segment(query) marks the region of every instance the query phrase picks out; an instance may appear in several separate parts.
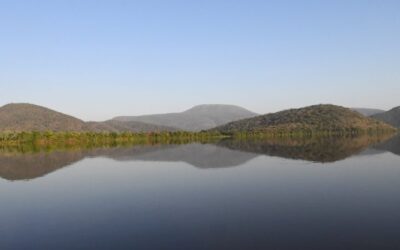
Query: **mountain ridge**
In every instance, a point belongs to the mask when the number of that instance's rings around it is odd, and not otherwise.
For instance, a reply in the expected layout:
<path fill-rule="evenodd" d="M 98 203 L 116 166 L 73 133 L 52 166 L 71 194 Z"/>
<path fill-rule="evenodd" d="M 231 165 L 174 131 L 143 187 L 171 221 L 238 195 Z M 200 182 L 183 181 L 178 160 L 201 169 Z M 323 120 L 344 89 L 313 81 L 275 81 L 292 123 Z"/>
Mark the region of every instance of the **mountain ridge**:
<path fill-rule="evenodd" d="M 350 109 L 357 112 L 358 112 L 364 115 L 365 116 L 371 116 L 377 114 L 383 113 L 386 112 L 385 110 L 372 108 L 366 108 L 354 107 Z"/>
<path fill-rule="evenodd" d="M 358 130 L 379 129 L 390 130 L 394 128 L 384 122 L 376 120 L 375 116 L 384 116 L 394 113 L 395 117 L 400 117 L 400 106 L 387 112 L 375 115 L 371 118 L 351 109 L 329 104 L 314 105 L 298 109 L 291 109 L 263 115 L 259 115 L 241 107 L 233 105 L 211 104 L 198 105 L 179 113 L 160 114 L 131 117 L 121 117 L 101 122 L 87 122 L 66 114 L 38 105 L 26 103 L 11 103 L 0 107 L 0 131 L 20 132 L 25 131 L 57 131 L 96 132 L 157 132 L 185 130 L 190 131 L 209 131 L 226 133 L 237 132 L 303 131 L 322 130 L 332 131 L 339 130 Z M 398 119 L 396 124 L 400 125 L 400 119 Z"/>
<path fill-rule="evenodd" d="M 44 131 L 67 132 L 71 131 L 78 132 L 149 132 L 172 131 L 176 131 L 175 128 L 160 126 L 138 122 L 119 122 L 108 120 L 110 121 L 98 122 L 87 122 L 66 114 L 38 105 L 26 103 L 11 103 L 0 107 L 0 131 L 22 132 L 25 131 Z"/>
<path fill-rule="evenodd" d="M 393 127 L 383 122 L 365 116 L 348 108 L 343 107 L 330 104 L 320 104 L 296 109 L 291 109 L 259 116 L 229 123 L 212 129 L 211 131 L 229 134 L 241 132 L 282 133 L 312 131 L 336 131 L 349 132 L 357 130 L 369 130 L 373 129 L 384 130 L 395 130 Z"/>
<path fill-rule="evenodd" d="M 400 106 L 396 107 L 395 107 L 390 110 L 383 113 L 372 115 L 372 117 L 376 119 L 387 123 L 395 127 L 400 128 Z"/>
<path fill-rule="evenodd" d="M 197 132 L 202 130 L 206 130 L 229 122 L 247 118 L 256 116 L 258 114 L 236 105 L 220 104 L 203 104 L 201 105 L 197 105 L 182 112 L 172 113 L 135 116 L 118 116 L 113 118 L 112 120 L 123 121 L 136 121 L 148 123 L 148 124 L 161 125 L 169 127 L 173 127 L 181 130 Z"/>

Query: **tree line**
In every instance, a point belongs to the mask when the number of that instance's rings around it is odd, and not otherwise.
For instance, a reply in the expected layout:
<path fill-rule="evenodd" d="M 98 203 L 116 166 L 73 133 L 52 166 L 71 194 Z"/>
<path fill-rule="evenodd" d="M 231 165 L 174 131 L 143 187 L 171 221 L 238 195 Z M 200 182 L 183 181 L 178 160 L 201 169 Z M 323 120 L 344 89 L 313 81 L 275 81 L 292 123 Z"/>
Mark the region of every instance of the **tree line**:
<path fill-rule="evenodd" d="M 159 142 L 170 143 L 182 143 L 186 142 L 208 140 L 222 136 L 218 133 L 204 132 L 188 132 L 184 131 L 168 132 L 159 132 L 141 133 L 123 132 L 119 133 L 115 132 L 62 132 L 46 131 L 42 132 L 36 131 L 31 132 L 6 132 L 0 133 L 0 144 L 3 145 L 30 144 L 40 145 L 59 144 L 71 145 L 78 144 L 92 144 L 92 145 L 128 143 L 155 143 Z"/>

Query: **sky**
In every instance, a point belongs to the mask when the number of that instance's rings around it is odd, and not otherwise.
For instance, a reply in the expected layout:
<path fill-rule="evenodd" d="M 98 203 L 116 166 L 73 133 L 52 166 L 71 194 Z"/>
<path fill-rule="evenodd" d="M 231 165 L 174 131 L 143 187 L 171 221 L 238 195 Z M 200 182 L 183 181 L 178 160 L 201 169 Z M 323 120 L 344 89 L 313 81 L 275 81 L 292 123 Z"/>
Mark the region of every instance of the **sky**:
<path fill-rule="evenodd" d="M 400 1 L 396 0 L 277 1 L 239 0 L 160 1 L 84 0 L 0 0 L 0 104 L 26 102 L 45 106 L 87 120 L 106 120 L 118 115 L 135 115 L 183 111 L 195 105 L 208 103 L 235 104 L 259 113 L 268 113 L 290 108 L 322 103 L 330 103 L 350 107 L 363 107 L 387 109 L 400 105 Z"/>

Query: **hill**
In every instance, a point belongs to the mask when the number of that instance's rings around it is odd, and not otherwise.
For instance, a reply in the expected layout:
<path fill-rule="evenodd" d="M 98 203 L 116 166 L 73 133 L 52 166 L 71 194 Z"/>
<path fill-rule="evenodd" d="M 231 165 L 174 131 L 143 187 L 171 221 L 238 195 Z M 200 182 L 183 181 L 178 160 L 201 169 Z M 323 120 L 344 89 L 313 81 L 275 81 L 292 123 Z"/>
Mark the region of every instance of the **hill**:
<path fill-rule="evenodd" d="M 396 107 L 386 112 L 378 114 L 373 115 L 372 117 L 378 120 L 380 120 L 389 124 L 395 127 L 400 128 L 400 106 L 398 107 Z"/>
<path fill-rule="evenodd" d="M 386 111 L 384 110 L 378 109 L 362 108 L 351 108 L 351 110 L 356 111 L 364 115 L 365 116 L 371 116 L 377 114 L 383 113 Z"/>
<path fill-rule="evenodd" d="M 116 117 L 112 120 L 121 121 L 134 121 L 141 122 L 163 126 L 172 127 L 183 130 L 190 131 L 199 131 L 209 129 L 226 123 L 256 116 L 257 114 L 238 106 L 231 105 L 211 104 L 206 105 L 199 105 L 180 113 L 157 114 L 153 115 L 133 116 L 124 116 Z"/>
<path fill-rule="evenodd" d="M 87 122 L 86 125 L 87 125 L 86 129 L 90 131 L 99 132 L 122 132 L 126 131 L 133 132 L 151 132 L 174 131 L 178 130 L 175 128 L 150 124 L 142 122 L 134 121 L 125 121 L 109 120 L 102 122 Z"/>
<path fill-rule="evenodd" d="M 145 132 L 168 131 L 173 131 L 176 129 L 167 127 L 148 124 L 141 122 L 126 122 L 116 121 L 94 122 L 86 122 L 71 116 L 37 105 L 22 103 L 17 104 L 8 104 L 0 108 L 0 132 L 9 131 L 15 132 L 28 131 L 70 131 L 83 132 L 87 131 L 100 132 Z"/>
<path fill-rule="evenodd" d="M 332 105 L 316 105 L 297 109 L 292 109 L 270 114 L 263 115 L 226 124 L 211 130 L 227 134 L 230 134 L 238 132 L 253 132 L 276 133 L 299 132 L 323 132 L 327 131 L 332 132 L 349 132 L 353 133 L 357 131 L 378 130 L 394 130 L 394 128 L 387 124 L 368 117 L 366 117 L 359 113 L 343 107 Z"/>
<path fill-rule="evenodd" d="M 37 105 L 22 103 L 18 104 L 8 104 L 0 108 L 0 131 L 13 131 L 17 132 L 22 131 L 43 131 L 47 130 L 58 131 L 85 131 L 85 122 L 74 117 L 43 107 Z"/>

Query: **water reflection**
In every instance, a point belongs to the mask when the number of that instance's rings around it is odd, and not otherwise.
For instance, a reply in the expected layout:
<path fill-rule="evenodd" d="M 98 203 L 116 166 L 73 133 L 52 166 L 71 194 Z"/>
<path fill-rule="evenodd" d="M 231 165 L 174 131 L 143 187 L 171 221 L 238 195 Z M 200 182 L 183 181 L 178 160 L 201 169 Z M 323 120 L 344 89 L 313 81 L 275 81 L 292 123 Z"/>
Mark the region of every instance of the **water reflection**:
<path fill-rule="evenodd" d="M 9 180 L 17 180 L 32 179 L 43 176 L 58 169 L 65 167 L 84 158 L 83 152 L 72 151 L 74 152 L 64 151 L 66 152 L 56 152 L 48 153 L 42 152 L 38 153 L 18 154 L 10 154 L 4 153 L 0 154 L 0 177 Z"/>
<path fill-rule="evenodd" d="M 121 147 L 75 150 L 32 153 L 23 153 L 19 152 L 7 153 L 4 152 L 0 153 L 0 177 L 9 180 L 26 180 L 40 177 L 64 167 L 68 166 L 85 158 L 102 157 L 106 157 L 118 161 L 149 161 L 172 162 L 185 162 L 197 168 L 218 168 L 231 167 L 241 165 L 258 155 L 254 153 L 241 152 L 211 144 L 206 144 L 192 143 L 194 144 L 172 145 L 139 145 L 131 147 Z"/>
<path fill-rule="evenodd" d="M 328 138 L 272 140 L 223 140 L 213 144 L 202 144 L 198 143 L 175 145 L 139 145 L 128 147 L 119 147 L 88 149 L 78 149 L 48 152 L 34 152 L 26 153 L 4 148 L 0 151 L 0 177 L 9 180 L 27 180 L 40 177 L 86 158 L 95 157 L 106 157 L 118 161 L 148 161 L 171 162 L 185 162 L 197 168 L 221 168 L 239 166 L 260 155 L 274 156 L 291 159 L 296 159 L 322 163 L 342 160 L 356 154 L 376 154 L 388 151 L 400 156 L 400 136 L 391 138 L 383 137 Z"/>
<path fill-rule="evenodd" d="M 225 140 L 218 143 L 218 145 L 232 149 L 237 150 L 272 156 L 276 156 L 284 158 L 303 160 L 322 163 L 339 161 L 347 158 L 353 155 L 359 154 L 368 148 L 375 145 L 382 148 L 380 144 L 388 140 L 392 136 L 364 136 L 362 137 L 322 137 L 312 138 L 290 139 L 238 140 Z M 388 145 L 386 151 L 391 151 L 388 149 L 398 146 L 399 137 L 396 137 L 389 141 L 395 141 Z"/>
<path fill-rule="evenodd" d="M 392 153 L 396 155 L 400 155 L 400 136 L 396 136 L 396 137 L 389 138 L 389 139 L 384 141 L 384 142 L 374 146 L 373 149 L 383 152 L 387 151 Z"/>

